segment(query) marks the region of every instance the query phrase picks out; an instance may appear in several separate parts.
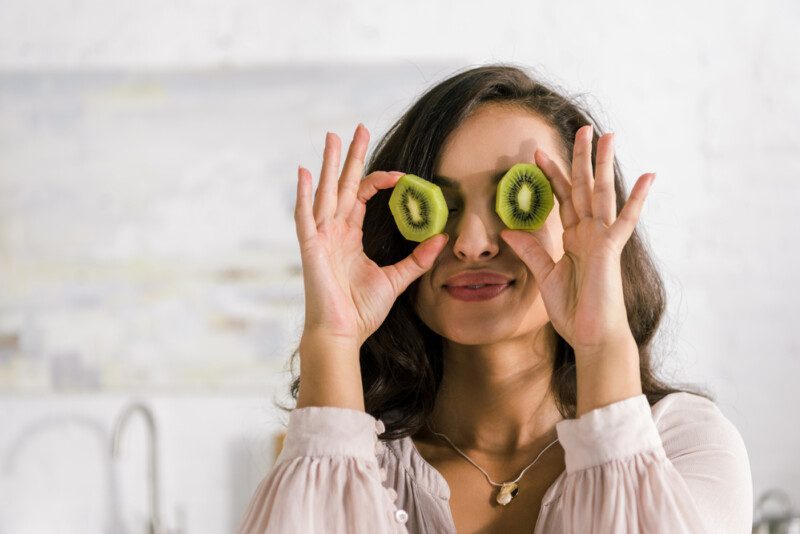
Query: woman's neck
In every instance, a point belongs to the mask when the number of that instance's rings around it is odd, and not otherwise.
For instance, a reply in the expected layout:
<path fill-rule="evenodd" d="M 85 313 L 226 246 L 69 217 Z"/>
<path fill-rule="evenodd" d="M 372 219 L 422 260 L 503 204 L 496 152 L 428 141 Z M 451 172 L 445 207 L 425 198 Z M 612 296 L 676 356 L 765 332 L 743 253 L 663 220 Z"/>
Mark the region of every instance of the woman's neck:
<path fill-rule="evenodd" d="M 444 374 L 434 410 L 429 422 L 434 431 L 444 434 L 464 452 L 470 450 L 488 457 L 505 457 L 537 451 L 556 438 L 555 424 L 563 418 L 557 408 L 551 389 L 553 351 L 551 342 L 543 342 L 532 349 L 530 343 L 507 342 L 490 346 L 462 346 L 446 344 L 444 355 Z"/>

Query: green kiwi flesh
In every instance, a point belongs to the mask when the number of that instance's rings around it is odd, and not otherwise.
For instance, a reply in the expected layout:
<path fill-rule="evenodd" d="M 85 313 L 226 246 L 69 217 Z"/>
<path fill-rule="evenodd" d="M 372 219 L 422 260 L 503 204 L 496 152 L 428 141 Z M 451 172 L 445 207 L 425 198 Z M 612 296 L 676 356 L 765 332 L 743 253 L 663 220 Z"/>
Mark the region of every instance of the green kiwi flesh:
<path fill-rule="evenodd" d="M 448 208 L 443 194 L 439 186 L 420 177 L 412 174 L 404 174 L 395 185 L 389 201 L 389 206 L 399 231 L 407 240 L 421 242 L 443 231 L 447 222 Z"/>
<path fill-rule="evenodd" d="M 503 222 L 509 229 L 533 231 L 541 228 L 554 205 L 554 195 L 549 181 L 539 167 L 531 163 L 518 163 L 511 167 L 498 184 L 497 189 L 495 210 Z"/>

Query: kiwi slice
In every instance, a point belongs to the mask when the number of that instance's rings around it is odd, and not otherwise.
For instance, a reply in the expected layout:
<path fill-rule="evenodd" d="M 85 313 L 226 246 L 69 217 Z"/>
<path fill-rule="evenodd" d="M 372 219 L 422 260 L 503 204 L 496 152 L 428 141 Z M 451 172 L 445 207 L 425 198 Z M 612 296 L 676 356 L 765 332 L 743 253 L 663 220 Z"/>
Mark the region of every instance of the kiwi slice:
<path fill-rule="evenodd" d="M 495 210 L 507 227 L 511 229 L 533 231 L 541 227 L 554 205 L 554 195 L 549 181 L 539 167 L 531 163 L 519 163 L 512 166 L 498 184 L 497 189 Z"/>
<path fill-rule="evenodd" d="M 407 240 L 421 242 L 443 231 L 446 225 L 448 210 L 444 196 L 439 186 L 420 177 L 412 174 L 404 174 L 395 185 L 389 201 L 389 206 L 400 232 Z"/>

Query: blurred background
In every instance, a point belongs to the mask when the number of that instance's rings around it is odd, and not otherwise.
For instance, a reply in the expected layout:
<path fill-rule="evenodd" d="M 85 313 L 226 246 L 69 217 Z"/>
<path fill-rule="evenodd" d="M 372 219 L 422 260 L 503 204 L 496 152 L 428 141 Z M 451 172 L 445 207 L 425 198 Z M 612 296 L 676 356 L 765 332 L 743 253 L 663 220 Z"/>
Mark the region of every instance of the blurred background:
<path fill-rule="evenodd" d="M 492 62 L 515 63 L 582 99 L 607 131 L 613 131 L 628 190 L 642 172 L 658 172 L 639 222 L 669 289 L 669 314 L 657 341 L 665 375 L 675 382 L 697 384 L 712 390 L 722 411 L 739 428 L 750 453 L 755 495 L 776 487 L 800 504 L 800 387 L 800 352 L 797 232 L 800 189 L 800 4 L 794 0 L 643 3 L 630 0 L 611 2 L 324 2 L 52 0 L 0 0 L 0 533 L 146 532 L 154 505 L 169 531 L 192 533 L 234 532 L 256 486 L 272 465 L 286 417 L 272 402 L 288 402 L 289 357 L 303 329 L 302 280 L 293 219 L 297 164 L 311 168 L 316 184 L 326 130 L 338 132 L 347 146 L 358 121 L 366 123 L 374 143 L 424 89 L 459 70 Z"/>

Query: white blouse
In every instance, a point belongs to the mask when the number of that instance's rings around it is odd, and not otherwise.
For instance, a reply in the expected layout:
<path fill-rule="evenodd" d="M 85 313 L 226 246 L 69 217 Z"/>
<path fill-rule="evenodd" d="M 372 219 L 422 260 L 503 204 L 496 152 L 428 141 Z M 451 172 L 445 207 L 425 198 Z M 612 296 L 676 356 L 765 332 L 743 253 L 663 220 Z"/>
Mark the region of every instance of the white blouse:
<path fill-rule="evenodd" d="M 565 469 L 545 493 L 537 520 L 529 529 L 534 534 L 565 533 L 751 533 L 753 511 L 751 474 L 747 452 L 739 432 L 711 401 L 689 393 L 672 393 L 650 407 L 644 395 L 635 396 L 557 423 L 557 434 L 565 453 Z M 255 491 L 241 524 L 240 533 L 359 533 L 452 534 L 456 532 L 449 504 L 450 490 L 445 478 L 420 455 L 410 437 L 383 442 L 377 436 L 385 430 L 384 423 L 363 411 L 336 407 L 305 407 L 291 411 L 284 445 L 274 465 Z"/>

